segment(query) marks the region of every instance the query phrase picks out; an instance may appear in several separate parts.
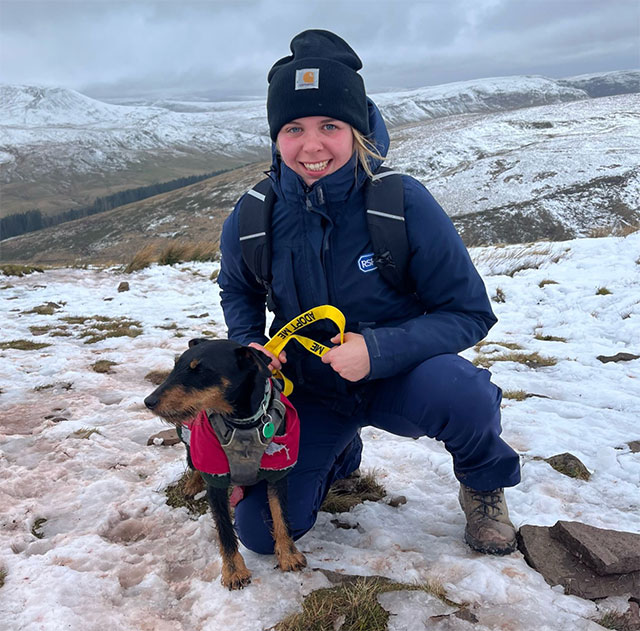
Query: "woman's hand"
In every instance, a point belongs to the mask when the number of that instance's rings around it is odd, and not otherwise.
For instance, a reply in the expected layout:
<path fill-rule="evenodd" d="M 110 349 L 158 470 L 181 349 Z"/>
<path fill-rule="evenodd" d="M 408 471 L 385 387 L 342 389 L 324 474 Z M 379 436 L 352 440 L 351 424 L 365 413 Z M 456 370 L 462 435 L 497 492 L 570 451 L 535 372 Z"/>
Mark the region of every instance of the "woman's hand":
<path fill-rule="evenodd" d="M 368 351 L 364 337 L 361 334 L 349 332 L 344 335 L 344 343 L 331 349 L 321 357 L 322 362 L 330 365 L 340 376 L 349 381 L 354 382 L 361 380 L 369 374 L 370 370 L 370 361 Z M 330 339 L 332 343 L 339 344 L 340 340 L 339 334 Z"/>
<path fill-rule="evenodd" d="M 252 342 L 248 346 L 259 350 L 266 355 L 271 358 L 271 362 L 268 366 L 270 370 L 280 370 L 282 366 L 287 360 L 285 351 L 281 351 L 281 352 L 277 358 L 274 354 L 258 343 Z"/>

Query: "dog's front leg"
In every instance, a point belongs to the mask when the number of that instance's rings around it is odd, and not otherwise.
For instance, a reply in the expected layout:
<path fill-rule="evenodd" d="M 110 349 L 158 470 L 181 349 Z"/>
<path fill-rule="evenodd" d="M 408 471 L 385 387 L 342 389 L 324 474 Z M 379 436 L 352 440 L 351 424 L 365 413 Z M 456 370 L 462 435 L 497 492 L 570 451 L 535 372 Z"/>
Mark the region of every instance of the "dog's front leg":
<path fill-rule="evenodd" d="M 230 514 L 227 490 L 207 485 L 207 495 L 212 511 L 218 535 L 222 560 L 222 572 L 221 581 L 223 585 L 231 590 L 241 589 L 251 582 L 251 574 L 244 562 L 243 558 L 238 550 L 238 543 L 236 534 L 234 530 Z"/>
<path fill-rule="evenodd" d="M 268 484 L 267 492 L 269 505 L 273 523 L 274 550 L 278 561 L 278 565 L 282 571 L 298 571 L 305 567 L 307 563 L 304 555 L 298 551 L 292 538 L 286 516 L 287 504 L 287 481 L 285 476 L 273 484 Z"/>

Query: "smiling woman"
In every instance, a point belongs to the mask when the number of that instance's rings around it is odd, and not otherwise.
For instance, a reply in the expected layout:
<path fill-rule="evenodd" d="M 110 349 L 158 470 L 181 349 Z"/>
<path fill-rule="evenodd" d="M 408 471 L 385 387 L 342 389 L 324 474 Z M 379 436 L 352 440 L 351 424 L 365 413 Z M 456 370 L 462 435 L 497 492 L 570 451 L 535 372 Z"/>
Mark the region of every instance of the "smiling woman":
<path fill-rule="evenodd" d="M 296 540 L 311 529 L 326 493 L 334 481 L 345 478 L 359 467 L 362 445 L 358 429 L 370 425 L 402 436 L 438 438 L 453 456 L 455 473 L 461 483 L 460 502 L 467 517 L 466 542 L 478 551 L 503 555 L 516 549 L 515 530 L 509 520 L 502 488 L 519 483 L 518 455 L 500 438 L 500 389 L 490 382 L 490 375 L 456 354 L 480 341 L 495 322 L 486 290 L 449 218 L 422 185 L 413 178 L 381 168 L 390 140 L 378 108 L 366 95 L 359 56 L 343 39 L 328 31 L 308 30 L 293 38 L 290 55 L 275 62 L 269 73 L 267 112 L 274 152 L 269 177 L 243 197 L 225 223 L 221 241 L 222 259 L 218 283 L 230 339 L 262 350 L 271 360 L 270 368 L 281 370 L 296 385 L 291 398 L 301 420 L 300 457 L 287 479 L 290 500 L 287 517 Z M 276 356 L 265 349 L 265 302 L 274 313 L 271 335 L 299 314 L 325 303 L 339 308 L 347 318 L 343 344 L 335 331 L 314 330 L 318 343 L 334 346 L 320 358 L 306 355 L 294 346 Z M 270 525 L 261 516 L 268 514 L 266 488 L 259 484 L 251 487 L 236 507 L 236 528 L 241 541 L 254 552 L 270 553 L 275 549 Z M 396 235 L 399 226 L 409 266 L 391 282 L 386 272 L 397 248 L 380 249 L 369 233 L 369 215 L 386 218 L 378 231 Z M 272 219 L 253 230 L 239 232 L 240 217 L 261 215 Z M 259 250 L 270 249 L 270 260 L 254 261 Z M 268 234 L 265 244 L 248 249 Z"/>

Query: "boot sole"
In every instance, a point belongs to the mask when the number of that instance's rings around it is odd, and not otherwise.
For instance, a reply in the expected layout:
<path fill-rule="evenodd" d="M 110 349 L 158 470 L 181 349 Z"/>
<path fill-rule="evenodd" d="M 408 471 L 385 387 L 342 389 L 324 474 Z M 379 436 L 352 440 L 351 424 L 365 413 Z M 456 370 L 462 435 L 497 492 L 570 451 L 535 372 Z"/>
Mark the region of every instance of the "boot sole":
<path fill-rule="evenodd" d="M 504 556 L 513 553 L 517 548 L 517 540 L 515 539 L 511 542 L 507 544 L 507 547 L 499 547 L 495 545 L 486 544 L 481 542 L 465 532 L 464 539 L 467 544 L 474 550 L 481 553 L 499 556 Z"/>

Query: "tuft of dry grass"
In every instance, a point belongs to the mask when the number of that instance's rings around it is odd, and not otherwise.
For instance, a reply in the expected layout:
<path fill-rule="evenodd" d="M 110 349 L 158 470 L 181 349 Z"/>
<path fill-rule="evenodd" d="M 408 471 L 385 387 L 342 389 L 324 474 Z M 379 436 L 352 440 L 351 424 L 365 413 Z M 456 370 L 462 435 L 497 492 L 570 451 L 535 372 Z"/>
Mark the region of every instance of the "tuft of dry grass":
<path fill-rule="evenodd" d="M 31 528 L 32 535 L 39 539 L 43 539 L 45 534 L 40 531 L 42 527 L 48 520 L 45 518 L 36 518 Z"/>
<path fill-rule="evenodd" d="M 379 501 L 386 496 L 386 491 L 382 485 L 376 480 L 376 470 L 374 469 L 362 475 L 358 474 L 353 474 L 345 479 L 339 480 L 334 483 L 329 490 L 320 510 L 332 513 L 339 513 L 348 512 L 352 507 L 367 501 Z"/>
<path fill-rule="evenodd" d="M 28 265 L 12 264 L 5 264 L 0 266 L 0 271 L 6 276 L 13 276 L 22 277 L 29 274 L 36 272 L 43 273 L 44 269 L 40 267 L 32 266 Z"/>
<path fill-rule="evenodd" d="M 52 302 L 48 302 L 42 305 L 39 305 L 30 310 L 22 312 L 26 314 L 47 315 L 53 315 L 57 310 L 61 309 L 62 305 Z"/>
<path fill-rule="evenodd" d="M 542 288 L 545 286 L 555 284 L 559 284 L 558 282 L 550 279 L 544 279 L 539 283 L 538 287 Z"/>
<path fill-rule="evenodd" d="M 7 574 L 7 570 L 1 566 L 0 571 L 0 587 L 1 589 L 4 585 Z"/>
<path fill-rule="evenodd" d="M 605 612 L 600 618 L 593 618 L 592 620 L 606 629 L 617 631 L 635 631 L 639 628 L 637 622 L 633 620 L 629 612 L 625 613 L 621 613 L 613 611 Z"/>
<path fill-rule="evenodd" d="M 486 346 L 493 345 L 500 346 L 506 348 L 510 350 L 523 350 L 523 348 L 520 344 L 513 342 L 505 342 L 491 341 L 486 339 L 479 341 L 474 347 L 475 352 L 481 352 L 481 349 Z"/>
<path fill-rule="evenodd" d="M 92 364 L 91 367 L 94 371 L 98 373 L 109 374 L 113 372 L 111 369 L 114 366 L 118 365 L 117 363 L 109 360 L 99 360 Z"/>
<path fill-rule="evenodd" d="M 344 576 L 341 583 L 333 587 L 316 590 L 305 597 L 301 612 L 292 614 L 271 628 L 275 631 L 330 631 L 338 629 L 342 631 L 387 631 L 390 614 L 378 603 L 378 596 L 384 593 L 394 591 L 425 591 L 439 598 L 451 606 L 459 606 L 446 599 L 443 586 L 434 580 L 423 584 L 407 584 L 395 582 L 381 576 Z"/>
<path fill-rule="evenodd" d="M 563 337 L 559 336 L 548 335 L 544 335 L 540 333 L 536 333 L 534 336 L 535 340 L 546 341 L 567 342 L 567 339 Z"/>
<path fill-rule="evenodd" d="M 157 245 L 154 243 L 149 243 L 136 252 L 131 260 L 124 269 L 124 273 L 128 274 L 149 267 L 156 260 L 158 255 L 157 250 Z"/>
<path fill-rule="evenodd" d="M 0 342 L 0 350 L 4 350 L 11 349 L 17 350 L 28 351 L 38 350 L 47 347 L 52 345 L 48 343 L 38 342 L 34 342 L 29 340 L 21 339 L 4 342 Z"/>
<path fill-rule="evenodd" d="M 520 363 L 534 369 L 553 366 L 557 364 L 557 359 L 550 357 L 543 356 L 536 352 L 528 353 L 520 353 L 514 352 L 503 355 L 491 356 L 480 356 L 475 358 L 472 363 L 477 366 L 488 368 L 498 361 L 508 361 Z"/>
<path fill-rule="evenodd" d="M 497 286 L 495 295 L 491 298 L 494 302 L 499 303 L 505 303 L 506 301 L 506 296 L 503 290 L 499 287 L 498 288 Z"/>
<path fill-rule="evenodd" d="M 529 394 L 523 390 L 504 390 L 503 393 L 503 398 L 506 399 L 518 401 L 522 401 L 529 398 Z"/>
<path fill-rule="evenodd" d="M 151 371 L 145 375 L 144 379 L 150 382 L 154 385 L 160 385 L 167 378 L 171 371 Z"/>
<path fill-rule="evenodd" d="M 209 507 L 208 502 L 205 496 L 200 497 L 200 494 L 196 495 L 197 499 L 192 495 L 188 491 L 194 475 L 200 476 L 199 473 L 187 470 L 176 483 L 168 486 L 165 490 L 166 500 L 166 504 L 173 508 L 185 507 L 192 516 L 196 519 L 207 512 Z"/>
<path fill-rule="evenodd" d="M 612 293 L 608 288 L 604 287 L 598 287 L 596 291 L 596 295 L 611 295 Z"/>
<path fill-rule="evenodd" d="M 165 241 L 156 241 L 143 246 L 133 257 L 124 270 L 125 273 L 131 273 L 147 267 L 155 262 L 161 265 L 173 265 L 177 263 L 192 261 L 203 262 L 218 260 L 219 256 L 219 249 L 217 244 L 214 240 L 210 241 L 195 242 L 180 240 L 169 240 Z"/>
<path fill-rule="evenodd" d="M 143 333 L 142 324 L 138 321 L 129 319 L 124 317 L 113 319 L 102 316 L 94 316 L 91 320 L 97 320 L 97 324 L 89 324 L 87 330 L 78 337 L 83 338 L 87 338 L 84 343 L 91 344 L 110 338 L 117 337 L 137 337 Z"/>
<path fill-rule="evenodd" d="M 82 439 L 89 439 L 92 435 L 96 434 L 101 435 L 100 431 L 94 428 L 82 428 L 77 430 L 70 435 L 71 438 Z"/>

